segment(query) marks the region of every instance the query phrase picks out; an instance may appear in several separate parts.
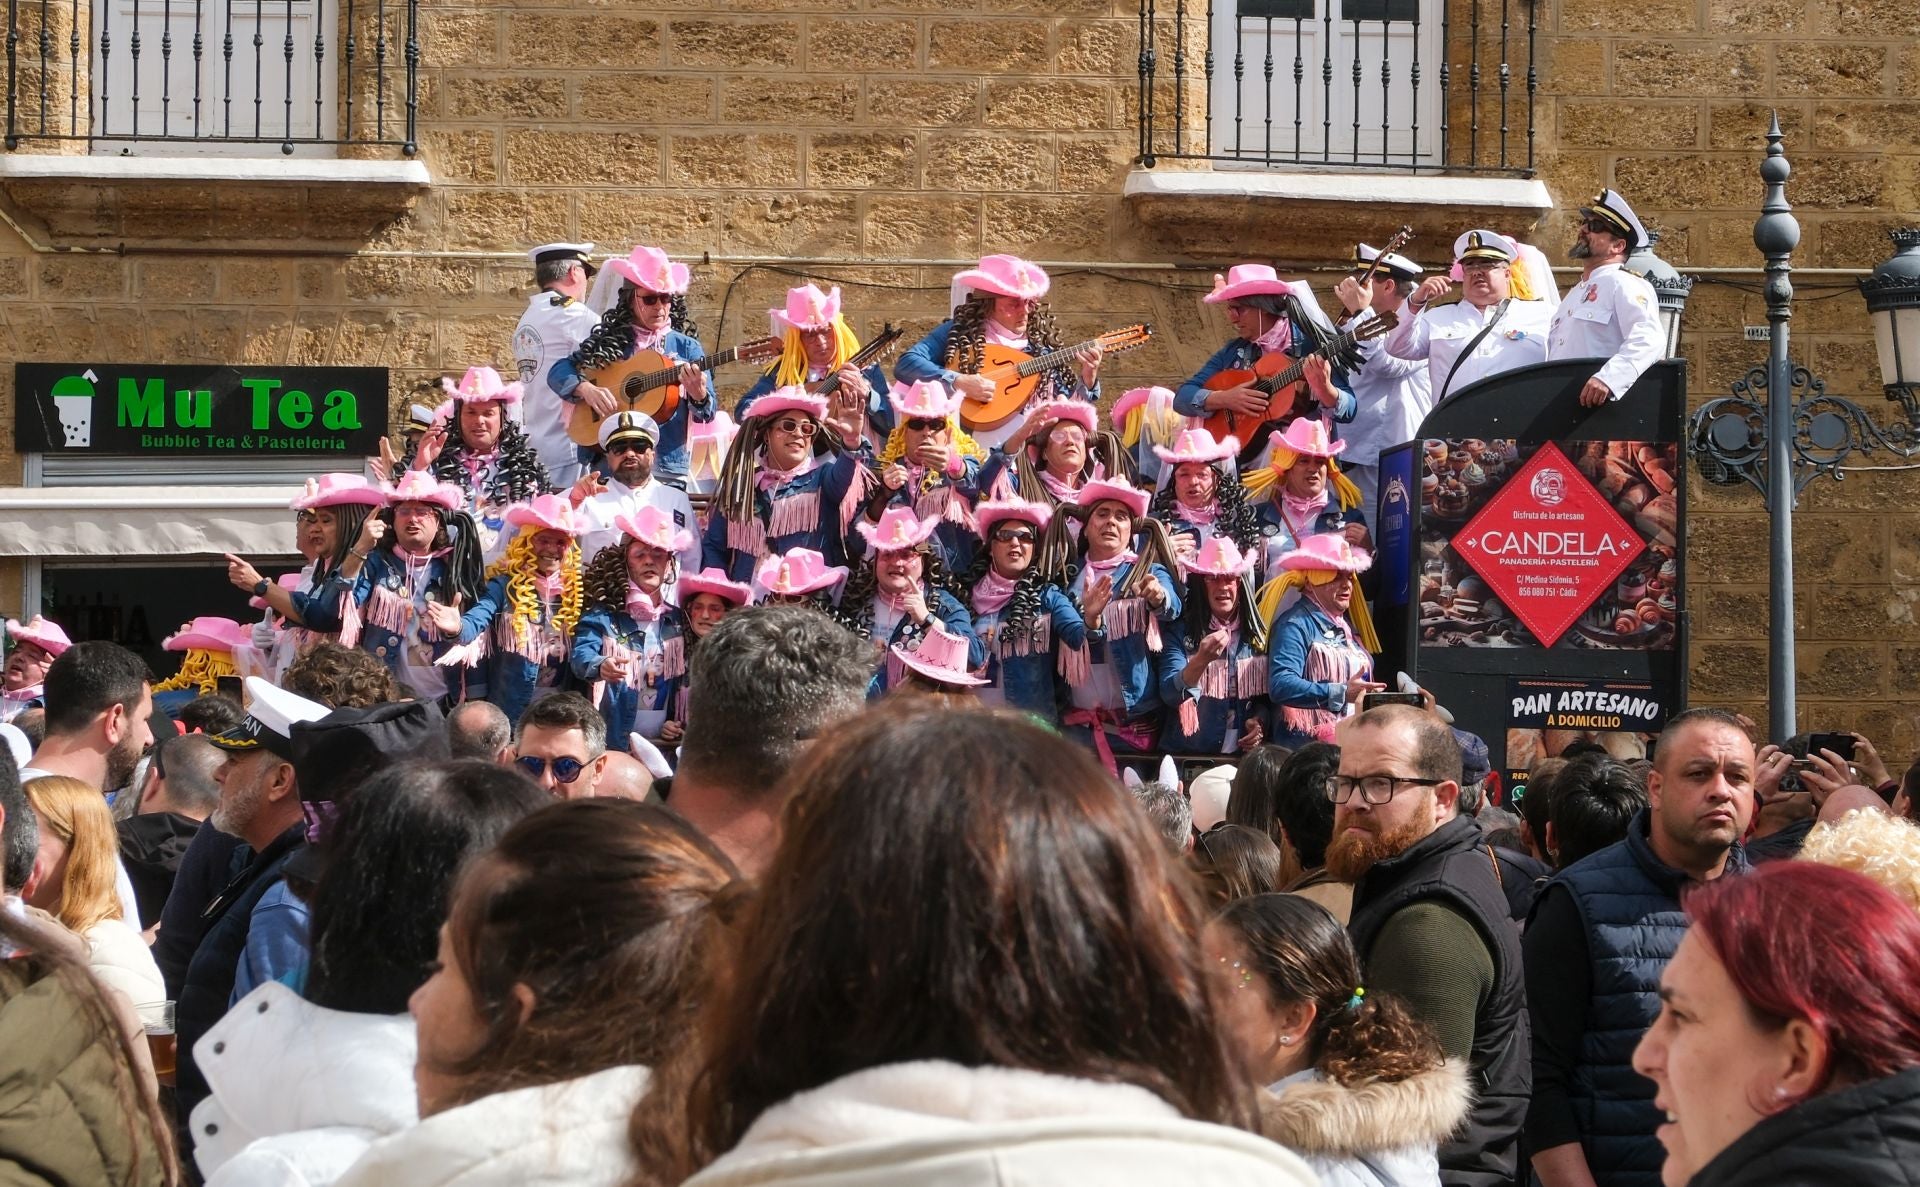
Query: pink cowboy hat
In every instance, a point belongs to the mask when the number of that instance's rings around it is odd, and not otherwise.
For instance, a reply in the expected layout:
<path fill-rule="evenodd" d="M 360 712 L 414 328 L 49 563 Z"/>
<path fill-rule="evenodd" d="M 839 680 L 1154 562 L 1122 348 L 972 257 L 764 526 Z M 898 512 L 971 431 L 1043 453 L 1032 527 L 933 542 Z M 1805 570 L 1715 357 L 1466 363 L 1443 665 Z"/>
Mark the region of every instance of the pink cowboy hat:
<path fill-rule="evenodd" d="M 752 591 L 748 583 L 729 581 L 724 570 L 716 567 L 707 567 L 696 574 L 684 575 L 678 580 L 677 593 L 680 603 L 684 605 L 696 595 L 704 593 L 714 595 L 737 607 L 746 605 L 751 598 Z"/>
<path fill-rule="evenodd" d="M 910 507 L 897 506 L 886 509 L 878 524 L 870 523 L 863 517 L 855 526 L 870 546 L 881 552 L 900 551 L 914 548 L 928 540 L 938 527 L 939 521 L 937 517 L 920 518 Z"/>
<path fill-rule="evenodd" d="M 647 246 L 635 246 L 626 258 L 611 259 L 606 266 L 607 270 L 622 279 L 652 293 L 673 295 L 684 294 L 690 285 L 690 269 L 686 264 L 670 261 L 666 253 L 658 248 Z"/>
<path fill-rule="evenodd" d="M 781 412 L 801 412 L 820 422 L 825 417 L 828 403 L 826 397 L 809 393 L 799 384 L 775 389 L 752 403 L 746 414 L 748 420 L 765 420 Z"/>
<path fill-rule="evenodd" d="M 280 574 L 276 581 L 277 586 L 290 593 L 298 590 L 301 583 L 301 574 L 297 572 Z M 269 608 L 269 604 L 263 597 L 249 597 L 249 606 L 256 610 L 265 610 Z"/>
<path fill-rule="evenodd" d="M 1201 426 L 1180 431 L 1171 449 L 1158 445 L 1153 445 L 1153 452 L 1162 460 L 1173 465 L 1192 462 L 1207 463 L 1231 459 L 1237 456 L 1241 445 L 1236 437 L 1229 436 L 1217 443 L 1209 431 Z"/>
<path fill-rule="evenodd" d="M 929 679 L 942 683 L 963 686 L 978 686 L 988 683 L 985 679 L 974 676 L 967 667 L 969 645 L 966 639 L 950 633 L 937 620 L 920 640 L 918 646 L 910 650 L 902 644 L 892 645 L 891 655 L 906 667 Z"/>
<path fill-rule="evenodd" d="M 1052 508 L 1044 504 L 1017 499 L 1000 501 L 982 501 L 975 509 L 975 520 L 976 530 L 982 539 L 990 539 L 993 527 L 1002 521 L 1015 520 L 1031 523 L 1039 531 L 1044 531 L 1052 519 Z"/>
<path fill-rule="evenodd" d="M 73 645 L 65 631 L 56 623 L 37 614 L 25 624 L 10 620 L 6 625 L 6 632 L 17 643 L 30 643 L 40 648 L 53 658 L 58 658 Z"/>
<path fill-rule="evenodd" d="M 456 386 L 443 377 L 442 382 L 452 400 L 474 403 L 489 403 L 518 404 L 522 397 L 522 384 L 518 382 L 504 383 L 495 369 L 489 366 L 469 367 Z"/>
<path fill-rule="evenodd" d="M 1097 430 L 1097 412 L 1091 403 L 1075 399 L 1056 399 L 1037 403 L 1028 410 L 1028 423 L 1033 426 L 1030 442 L 1051 424 L 1061 421 L 1078 424 L 1090 435 Z"/>
<path fill-rule="evenodd" d="M 976 268 L 957 273 L 953 279 L 954 287 L 1001 296 L 1036 300 L 1048 292 L 1051 283 L 1046 272 L 1036 265 L 1012 255 L 997 254 L 983 257 Z"/>
<path fill-rule="evenodd" d="M 938 381 L 919 381 L 909 384 L 895 383 L 890 386 L 889 398 L 899 420 L 922 418 L 950 419 L 958 412 L 963 401 L 959 395 L 949 393 L 945 385 Z"/>
<path fill-rule="evenodd" d="M 1164 387 L 1152 386 L 1131 389 L 1124 393 L 1111 407 L 1109 417 L 1112 424 L 1117 428 L 1122 427 L 1126 419 L 1131 412 L 1157 398 L 1162 398 L 1165 403 L 1170 404 L 1176 395 L 1173 391 Z"/>
<path fill-rule="evenodd" d="M 1148 493 L 1132 486 L 1124 477 L 1116 477 L 1091 480 L 1078 491 L 1075 505 L 1090 512 L 1100 501 L 1115 501 L 1122 503 L 1136 520 L 1146 517 L 1150 500 Z"/>
<path fill-rule="evenodd" d="M 386 500 L 379 487 L 360 475 L 348 473 L 328 473 L 307 480 L 302 494 L 289 503 L 292 510 L 305 510 L 342 505 L 381 506 Z"/>
<path fill-rule="evenodd" d="M 1244 264 L 1231 267 L 1226 275 L 1215 274 L 1213 289 L 1201 299 L 1206 303 L 1217 304 L 1252 295 L 1274 295 L 1291 294 L 1300 297 L 1306 286 L 1282 280 L 1272 266 L 1261 264 Z"/>
<path fill-rule="evenodd" d="M 1366 571 L 1372 564 L 1371 555 L 1353 548 L 1343 533 L 1333 532 L 1310 536 L 1295 550 L 1282 556 L 1278 562 L 1278 568 L 1285 570 L 1333 571 L 1357 574 Z"/>
<path fill-rule="evenodd" d="M 250 644 L 251 630 L 233 620 L 221 617 L 197 617 L 180 631 L 164 640 L 162 646 L 164 650 L 182 652 L 194 649 L 223 652 L 232 652 Z"/>
<path fill-rule="evenodd" d="M 775 336 L 782 336 L 788 330 L 822 330 L 828 328 L 839 317 L 841 309 L 841 290 L 837 285 L 824 295 L 816 284 L 808 284 L 788 290 L 784 309 L 769 309 L 772 332 Z"/>
<path fill-rule="evenodd" d="M 1320 417 L 1303 416 L 1290 423 L 1279 435 L 1275 444 L 1298 456 L 1332 459 L 1345 450 L 1347 443 L 1343 440 L 1331 440 L 1324 422 Z"/>
<path fill-rule="evenodd" d="M 1252 570 L 1258 555 L 1253 550 L 1243 554 L 1229 537 L 1215 535 L 1206 540 L 1192 560 L 1183 563 L 1182 567 L 1188 572 L 1224 577 L 1245 575 Z"/>
<path fill-rule="evenodd" d="M 386 493 L 386 502 L 389 507 L 409 502 L 420 502 L 440 507 L 448 511 L 461 510 L 465 505 L 465 496 L 459 488 L 451 484 L 437 481 L 428 471 L 409 470 Z"/>
<path fill-rule="evenodd" d="M 576 516 L 573 506 L 565 496 L 557 494 L 541 494 L 525 504 L 510 506 L 505 513 L 505 522 L 511 525 L 529 528 L 536 532 L 550 530 L 573 536 L 582 535 L 587 528 Z"/>
<path fill-rule="evenodd" d="M 755 581 L 766 592 L 783 596 L 799 596 L 824 590 L 844 580 L 849 573 L 845 566 L 828 566 L 823 555 L 815 550 L 797 547 L 784 554 L 768 556 L 761 562 L 755 575 Z"/>
<path fill-rule="evenodd" d="M 692 545 L 693 535 L 689 530 L 677 527 L 671 514 L 654 505 L 644 505 L 632 514 L 616 516 L 613 526 L 627 537 L 667 552 L 676 554 Z"/>

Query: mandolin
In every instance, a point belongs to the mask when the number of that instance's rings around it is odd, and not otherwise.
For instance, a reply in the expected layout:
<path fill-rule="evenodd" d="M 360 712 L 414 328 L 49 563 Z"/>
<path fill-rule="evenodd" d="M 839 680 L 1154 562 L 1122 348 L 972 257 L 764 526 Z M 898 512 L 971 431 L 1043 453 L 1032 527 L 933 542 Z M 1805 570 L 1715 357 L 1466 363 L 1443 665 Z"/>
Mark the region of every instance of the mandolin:
<path fill-rule="evenodd" d="M 615 411 L 640 411 L 663 423 L 672 417 L 680 404 L 680 364 L 673 363 L 658 351 L 640 350 L 629 358 L 584 373 L 586 379 L 613 392 L 625 405 Z M 783 349 L 779 340 L 767 336 L 705 357 L 697 364 L 706 372 L 735 361 L 765 362 L 778 357 Z M 604 417 L 583 401 L 576 404 L 568 422 L 568 437 L 578 445 L 597 447 L 599 426 Z"/>
<path fill-rule="evenodd" d="M 1305 361 L 1315 357 L 1330 357 L 1357 343 L 1373 340 L 1388 334 L 1398 323 L 1398 314 L 1388 310 L 1332 338 L 1299 360 L 1277 351 L 1261 357 L 1252 369 L 1223 370 L 1210 377 L 1204 387 L 1213 392 L 1247 386 L 1271 397 L 1263 415 L 1221 410 L 1208 416 L 1204 425 L 1217 441 L 1229 436 L 1246 443 L 1257 428 L 1270 421 L 1283 425 L 1312 411 L 1317 401 L 1304 381 Z"/>
<path fill-rule="evenodd" d="M 1046 352 L 1036 356 L 1013 348 L 988 344 L 982 350 L 982 364 L 976 373 L 995 381 L 995 390 L 984 400 L 965 399 L 960 412 L 962 423 L 970 431 L 997 428 L 1022 409 L 1039 387 L 1047 372 L 1069 364 L 1078 352 L 1097 345 L 1106 354 L 1142 345 L 1152 337 L 1150 325 L 1138 324 L 1107 332 L 1092 339 Z"/>

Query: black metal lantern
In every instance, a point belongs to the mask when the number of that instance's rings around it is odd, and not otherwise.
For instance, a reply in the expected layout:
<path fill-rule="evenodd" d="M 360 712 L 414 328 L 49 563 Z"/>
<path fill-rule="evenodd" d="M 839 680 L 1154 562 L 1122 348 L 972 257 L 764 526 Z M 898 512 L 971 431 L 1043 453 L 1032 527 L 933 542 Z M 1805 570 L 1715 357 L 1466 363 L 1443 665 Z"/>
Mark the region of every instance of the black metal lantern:
<path fill-rule="evenodd" d="M 1902 405 L 1910 420 L 1920 420 L 1920 408 L 1916 408 L 1916 396 L 1920 391 L 1920 228 L 1906 228 L 1889 232 L 1897 250 L 1894 256 L 1876 267 L 1871 275 L 1859 281 L 1874 330 L 1882 382 L 1888 398 Z"/>
<path fill-rule="evenodd" d="M 1694 281 L 1693 277 L 1684 276 L 1654 252 L 1661 235 L 1657 232 L 1648 231 L 1648 244 L 1628 256 L 1624 263 L 1625 270 L 1641 275 L 1655 290 L 1666 343 L 1665 358 L 1678 357 L 1683 315 Z"/>

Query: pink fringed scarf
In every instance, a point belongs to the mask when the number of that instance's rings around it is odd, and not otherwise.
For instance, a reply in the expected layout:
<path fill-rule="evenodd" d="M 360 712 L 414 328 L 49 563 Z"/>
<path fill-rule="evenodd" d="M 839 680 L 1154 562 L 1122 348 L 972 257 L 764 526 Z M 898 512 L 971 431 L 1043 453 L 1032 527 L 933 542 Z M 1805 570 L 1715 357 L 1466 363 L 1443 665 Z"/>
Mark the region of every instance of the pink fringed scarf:
<path fill-rule="evenodd" d="M 1004 609 L 1017 587 L 1018 580 L 1003 577 L 990 567 L 987 572 L 974 588 L 973 607 L 978 614 L 995 614 Z"/>
<path fill-rule="evenodd" d="M 1175 518 L 1199 526 L 1209 526 L 1215 523 L 1219 512 L 1219 506 L 1217 501 L 1202 508 L 1197 508 L 1176 500 L 1174 511 Z"/>

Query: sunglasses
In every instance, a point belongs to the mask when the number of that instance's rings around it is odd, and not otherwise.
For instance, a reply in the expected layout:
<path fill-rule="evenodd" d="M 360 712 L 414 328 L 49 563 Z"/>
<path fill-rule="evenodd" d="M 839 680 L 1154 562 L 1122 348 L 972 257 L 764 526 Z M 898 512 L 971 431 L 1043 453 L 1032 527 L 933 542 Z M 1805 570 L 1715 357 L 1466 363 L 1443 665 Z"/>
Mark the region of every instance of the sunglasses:
<path fill-rule="evenodd" d="M 302 510 L 297 513 L 296 518 L 297 523 L 302 524 L 310 524 L 318 521 L 318 515 L 315 511 L 309 510 Z"/>
<path fill-rule="evenodd" d="M 916 417 L 905 420 L 905 427 L 910 430 L 922 432 L 932 432 L 944 429 L 949 426 L 947 420 L 936 418 L 924 418 Z"/>
<path fill-rule="evenodd" d="M 651 441 L 643 439 L 629 439 L 615 441 L 609 444 L 606 452 L 611 456 L 626 452 L 645 453 L 655 450 L 655 444 Z"/>
<path fill-rule="evenodd" d="M 1617 236 L 1617 229 L 1612 223 L 1600 218 L 1589 218 L 1582 224 L 1589 232 L 1604 233 Z"/>
<path fill-rule="evenodd" d="M 811 438 L 818 431 L 818 426 L 813 420 L 799 419 L 789 417 L 774 422 L 771 427 L 782 432 L 799 436 L 805 438 Z"/>
<path fill-rule="evenodd" d="M 1032 545 L 1037 539 L 1037 535 L 1032 529 L 1008 527 L 999 527 L 992 532 L 991 539 L 998 543 L 1022 543 Z"/>
<path fill-rule="evenodd" d="M 587 764 L 573 757 L 563 756 L 551 760 L 552 774 L 557 783 L 569 785 L 577 780 Z M 516 764 L 530 776 L 537 780 L 543 776 L 549 765 L 548 760 L 532 756 L 516 757 Z"/>
<path fill-rule="evenodd" d="M 663 294 L 639 294 L 638 299 L 641 304 L 650 307 L 670 303 L 673 299 L 671 295 Z"/>

